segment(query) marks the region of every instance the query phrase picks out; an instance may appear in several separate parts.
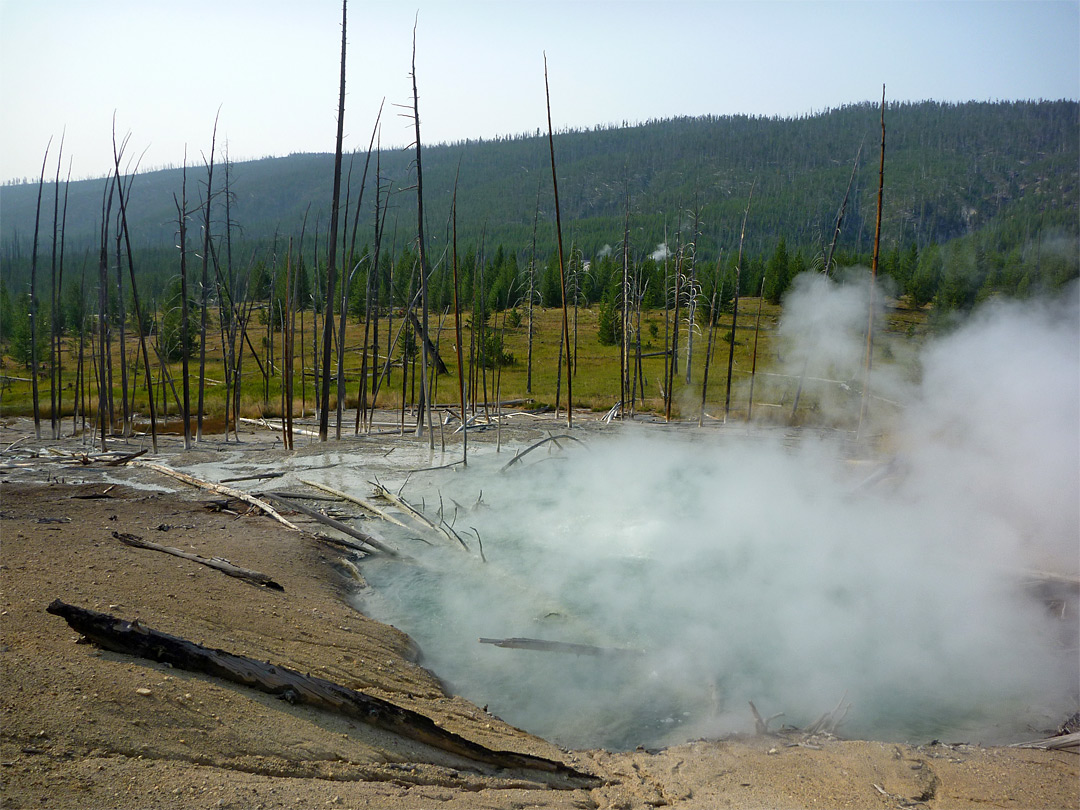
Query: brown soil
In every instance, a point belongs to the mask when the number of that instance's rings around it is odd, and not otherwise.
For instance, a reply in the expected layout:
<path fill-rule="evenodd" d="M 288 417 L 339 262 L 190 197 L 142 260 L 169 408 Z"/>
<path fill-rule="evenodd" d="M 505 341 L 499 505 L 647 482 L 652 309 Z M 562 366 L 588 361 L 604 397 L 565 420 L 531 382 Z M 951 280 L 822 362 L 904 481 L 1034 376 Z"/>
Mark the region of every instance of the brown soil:
<path fill-rule="evenodd" d="M 0 583 L 0 799 L 3 807 L 67 808 L 524 807 L 800 807 L 1080 807 L 1080 758 L 1072 752 L 936 744 L 921 746 L 817 737 L 773 736 L 692 742 L 657 752 L 563 751 L 445 692 L 437 677 L 420 666 L 409 637 L 353 611 L 344 598 L 356 583 L 344 574 L 336 548 L 252 513 L 238 517 L 206 508 L 216 497 L 135 468 L 67 465 L 44 450 L 38 461 L 0 473 Z M 598 787 L 534 772 L 497 770 L 365 725 L 216 679 L 95 648 L 44 608 L 55 599 L 144 623 L 155 630 L 317 675 L 423 713 L 450 730 L 490 747 L 554 758 L 598 777 Z M 124 545 L 112 536 L 115 530 L 268 574 L 285 587 L 283 593 L 252 585 L 192 561 Z M 178 453 L 170 443 L 164 462 L 180 468 L 207 450 Z M 32 431 L 21 421 L 0 430 L 3 447 Z M 349 452 L 385 453 L 388 439 L 350 444 Z M 21 447 L 75 449 L 80 444 L 23 440 Z M 110 480 L 167 487 L 170 492 L 140 489 Z M 263 446 L 260 465 L 282 451 Z"/>

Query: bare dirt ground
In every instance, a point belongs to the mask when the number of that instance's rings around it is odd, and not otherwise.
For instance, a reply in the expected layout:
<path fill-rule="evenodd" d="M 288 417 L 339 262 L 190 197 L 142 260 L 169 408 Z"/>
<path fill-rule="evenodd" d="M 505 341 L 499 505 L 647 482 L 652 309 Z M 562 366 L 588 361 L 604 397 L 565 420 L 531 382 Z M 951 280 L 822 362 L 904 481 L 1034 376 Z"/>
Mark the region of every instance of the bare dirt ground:
<path fill-rule="evenodd" d="M 424 669 L 408 636 L 357 613 L 344 599 L 357 584 L 343 572 L 340 550 L 313 537 L 314 524 L 295 518 L 310 533 L 296 533 L 257 513 L 234 515 L 207 508 L 222 497 L 189 488 L 142 468 L 74 463 L 72 452 L 91 452 L 76 439 L 36 441 L 29 421 L 13 420 L 0 430 L 4 469 L 0 477 L 0 804 L 6 808 L 294 808 L 298 807 L 465 808 L 813 807 L 1072 808 L 1080 806 L 1080 758 L 1073 752 L 935 744 L 917 746 L 805 736 L 765 736 L 691 742 L 656 752 L 563 751 L 446 692 L 436 675 Z M 96 648 L 44 608 L 57 598 L 213 647 L 311 673 L 422 713 L 443 727 L 489 747 L 553 758 L 596 777 L 590 782 L 529 771 L 492 768 L 352 720 L 288 702 L 232 683 Z M 122 544 L 115 531 L 267 573 L 285 589 L 277 591 L 253 585 L 192 561 Z M 212 458 L 223 446 L 217 435 L 186 454 L 175 439 L 164 442 L 159 461 L 179 469 Z M 348 440 L 347 453 L 369 453 L 373 463 L 385 463 L 390 444 L 404 448 L 412 439 L 387 436 Z M 286 456 L 271 433 L 244 435 L 263 466 Z M 40 455 L 17 466 L 12 444 Z M 542 434 L 533 426 L 516 436 L 520 448 Z M 137 450 L 145 441 L 116 442 L 117 450 Z"/>

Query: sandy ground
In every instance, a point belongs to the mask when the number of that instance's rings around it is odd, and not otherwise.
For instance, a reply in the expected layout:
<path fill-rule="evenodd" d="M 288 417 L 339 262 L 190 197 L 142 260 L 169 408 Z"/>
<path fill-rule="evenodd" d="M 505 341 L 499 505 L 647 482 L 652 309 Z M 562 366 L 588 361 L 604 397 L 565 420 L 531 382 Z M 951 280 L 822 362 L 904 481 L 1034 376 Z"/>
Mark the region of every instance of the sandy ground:
<path fill-rule="evenodd" d="M 89 451 L 76 440 L 36 441 L 30 423 L 17 419 L 0 429 L 0 544 L 0 802 L 4 808 L 260 808 L 333 807 L 588 808 L 969 807 L 1074 808 L 1080 806 L 1080 759 L 1075 752 L 933 744 L 919 746 L 792 735 L 697 741 L 655 752 L 566 751 L 505 723 L 463 699 L 447 694 L 436 675 L 424 669 L 408 636 L 359 614 L 345 601 L 350 589 L 361 587 L 341 563 L 343 551 L 312 536 L 321 526 L 290 515 L 306 532 L 291 531 L 261 514 L 230 514 L 207 508 L 224 499 L 135 467 L 76 462 L 71 453 Z M 500 770 L 322 711 L 300 706 L 221 680 L 98 649 L 44 608 L 55 599 L 104 612 L 186 639 L 310 673 L 418 711 L 446 728 L 489 747 L 553 758 L 595 777 L 592 783 L 525 770 Z M 277 591 L 244 582 L 192 561 L 121 544 L 115 531 L 267 573 L 285 589 Z M 383 436 L 347 440 L 347 450 L 386 465 L 391 445 L 405 464 L 425 448 L 411 439 Z M 155 461 L 191 471 L 226 450 L 217 436 L 191 451 L 168 439 Z M 244 436 L 259 465 L 271 465 L 287 456 L 269 432 Z M 544 433 L 532 425 L 512 437 L 520 448 Z M 144 441 L 116 442 L 116 450 L 137 450 Z"/>

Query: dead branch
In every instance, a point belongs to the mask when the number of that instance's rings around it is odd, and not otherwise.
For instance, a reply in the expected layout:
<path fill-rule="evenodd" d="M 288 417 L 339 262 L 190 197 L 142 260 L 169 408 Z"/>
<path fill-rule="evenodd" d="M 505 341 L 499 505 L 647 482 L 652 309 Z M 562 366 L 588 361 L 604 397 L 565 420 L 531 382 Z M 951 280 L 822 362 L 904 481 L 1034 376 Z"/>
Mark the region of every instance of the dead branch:
<path fill-rule="evenodd" d="M 283 586 L 276 582 L 268 575 L 236 566 L 228 561 L 218 557 L 207 558 L 172 547 L 160 545 L 131 534 L 114 531 L 112 536 L 129 546 L 158 551 L 193 561 L 220 571 L 226 575 L 238 578 L 273 590 L 284 591 Z"/>
<path fill-rule="evenodd" d="M 530 446 L 516 455 L 505 465 L 501 468 L 500 473 L 506 470 L 530 452 L 548 442 L 555 442 L 557 445 L 559 439 L 570 439 L 584 445 L 586 443 L 581 439 L 568 434 L 561 434 L 548 437 Z"/>
<path fill-rule="evenodd" d="M 372 485 L 375 489 L 376 495 L 389 501 L 423 525 L 423 526 L 441 534 L 452 542 L 456 542 L 467 551 L 468 547 L 456 534 L 433 522 L 399 496 L 394 494 L 378 482 L 373 482 Z"/>
<path fill-rule="evenodd" d="M 189 485 L 229 497 L 241 500 L 256 508 L 288 528 L 297 531 L 301 531 L 297 526 L 284 518 L 272 507 L 263 501 L 240 490 L 219 484 L 202 480 L 159 464 L 136 459 L 129 464 L 144 467 L 174 478 Z"/>
<path fill-rule="evenodd" d="M 766 719 L 760 715 L 753 701 L 749 701 L 749 705 L 755 720 L 755 731 L 757 735 L 762 736 L 769 734 L 769 725 L 771 721 L 783 716 L 783 712 L 777 713 Z"/>

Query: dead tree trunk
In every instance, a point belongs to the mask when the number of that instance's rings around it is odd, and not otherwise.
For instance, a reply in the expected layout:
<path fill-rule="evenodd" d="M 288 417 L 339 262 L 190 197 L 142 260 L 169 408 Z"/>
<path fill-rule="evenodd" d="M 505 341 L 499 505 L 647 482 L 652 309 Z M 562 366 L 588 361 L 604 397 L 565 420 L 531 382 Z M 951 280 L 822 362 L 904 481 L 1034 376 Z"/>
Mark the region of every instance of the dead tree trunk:
<path fill-rule="evenodd" d="M 140 348 L 142 353 L 148 399 L 148 405 L 153 452 L 157 454 L 156 417 L 151 368 L 143 326 L 144 323 L 138 294 L 128 227 L 126 217 L 126 203 L 123 185 L 118 183 L 118 191 L 120 211 L 120 225 L 125 240 L 131 289 L 137 324 Z M 114 164 L 119 177 L 119 164 L 123 146 L 118 149 L 115 138 L 115 125 L 113 135 Z"/>
<path fill-rule="evenodd" d="M 333 313 L 335 284 L 337 271 L 336 262 L 336 250 L 338 233 L 345 95 L 346 76 L 347 22 L 347 0 L 342 1 L 342 29 L 339 96 L 330 227 L 328 255 L 327 282 L 324 303 L 323 347 L 319 429 L 319 438 L 322 443 L 328 441 L 331 356 L 333 345 Z"/>
<path fill-rule="evenodd" d="M 207 647 L 102 613 L 66 604 L 57 598 L 46 610 L 65 619 L 71 627 L 97 645 L 114 652 L 141 657 L 178 668 L 217 677 L 297 703 L 348 716 L 398 735 L 495 767 L 536 770 L 595 783 L 595 779 L 560 762 L 526 754 L 494 750 L 445 729 L 426 716 L 324 679 L 303 674 L 285 667 Z"/>
<path fill-rule="evenodd" d="M 553 133 L 551 118 L 546 52 L 544 58 L 545 90 L 547 102 L 547 113 L 549 133 L 549 146 L 551 162 L 556 220 L 556 225 L 560 272 L 563 320 L 563 346 L 566 352 L 567 384 L 567 427 L 572 429 L 573 423 L 572 366 L 570 352 L 566 281 L 566 268 L 564 260 L 560 209 L 558 191 Z"/>
<path fill-rule="evenodd" d="M 51 434 L 54 439 L 60 439 L 60 416 L 61 398 L 60 379 L 61 353 L 60 326 L 60 289 L 62 285 L 62 277 L 63 267 L 61 258 L 59 279 L 57 273 L 58 248 L 59 192 L 59 180 L 64 140 L 62 136 L 58 155 L 54 186 L 52 257 L 50 282 L 51 290 L 51 302 L 50 371 Z M 65 215 L 67 195 L 65 190 Z M 62 245 L 59 250 L 62 256 Z"/>
<path fill-rule="evenodd" d="M 41 435 L 39 393 L 38 373 L 39 367 L 37 332 L 38 299 L 36 293 L 37 255 L 41 200 L 43 189 L 45 168 L 48 156 L 49 146 L 48 144 L 43 159 L 38 191 L 31 264 L 31 271 L 29 305 L 29 313 L 32 392 L 32 404 L 36 438 L 40 441 Z"/>
<path fill-rule="evenodd" d="M 875 290 L 878 269 L 882 214 L 884 165 L 885 161 L 885 86 L 883 83 L 880 120 L 881 136 L 879 171 L 879 186 L 877 200 L 876 224 L 869 292 L 869 308 L 862 399 L 856 436 L 861 437 L 868 410 L 870 391 L 870 378 L 872 362 L 874 322 Z"/>
<path fill-rule="evenodd" d="M 186 199 L 186 147 L 182 178 L 181 202 L 177 202 L 174 193 L 174 201 L 178 215 L 181 289 L 181 311 L 180 332 L 182 371 L 183 405 L 182 411 L 184 444 L 186 450 L 191 448 L 190 408 L 190 386 L 189 363 L 190 345 L 188 293 L 186 251 L 187 218 Z"/>
<path fill-rule="evenodd" d="M 211 205 L 213 197 L 212 182 L 219 110 L 215 117 L 209 161 L 207 163 L 207 184 L 204 211 L 203 246 L 200 300 L 200 351 L 198 393 L 196 441 L 201 441 L 202 436 L 204 412 L 206 349 L 208 317 L 209 269 L 211 234 Z"/>
<path fill-rule="evenodd" d="M 735 269 L 732 321 L 729 344 L 729 353 L 724 413 L 724 422 L 726 423 L 730 408 L 734 350 L 736 342 L 736 334 L 740 285 L 740 280 L 746 224 L 751 203 L 754 185 L 752 184 L 742 224 L 737 263 Z"/>

